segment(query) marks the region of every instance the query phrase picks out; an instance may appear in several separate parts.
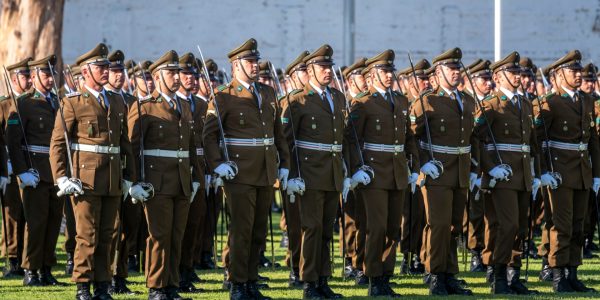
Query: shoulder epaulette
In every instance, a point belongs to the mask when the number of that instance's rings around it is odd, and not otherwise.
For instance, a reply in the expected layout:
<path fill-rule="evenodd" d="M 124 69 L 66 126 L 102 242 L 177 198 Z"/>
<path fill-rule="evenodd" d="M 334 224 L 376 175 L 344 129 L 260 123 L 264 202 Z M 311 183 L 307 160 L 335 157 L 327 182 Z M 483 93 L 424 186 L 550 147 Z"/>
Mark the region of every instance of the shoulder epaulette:
<path fill-rule="evenodd" d="M 427 90 L 423 90 L 420 95 L 421 96 L 425 96 L 434 92 L 433 91 L 432 89 L 425 89 Z"/>
<path fill-rule="evenodd" d="M 6 95 L 2 95 L 1 97 L 0 95 L 0 102 L 4 101 L 10 98 L 10 97 Z"/>
<path fill-rule="evenodd" d="M 278 97 L 277 100 L 280 101 L 288 95 L 282 95 Z"/>
<path fill-rule="evenodd" d="M 155 99 L 151 96 L 153 95 L 149 95 L 139 98 L 139 101 L 142 102 L 152 102 L 153 99 Z"/>
<path fill-rule="evenodd" d="M 290 95 L 294 95 L 302 91 L 302 89 L 295 89 L 291 91 L 290 94 Z"/>
<path fill-rule="evenodd" d="M 369 94 L 369 92 L 367 91 L 362 91 L 364 92 L 359 92 L 361 93 L 357 94 L 355 98 L 361 98 Z"/>
<path fill-rule="evenodd" d="M 555 92 L 551 92 L 543 96 L 543 99 L 546 99 L 551 97 L 555 95 Z"/>
<path fill-rule="evenodd" d="M 219 91 L 222 91 L 226 89 L 229 85 L 227 84 L 223 84 L 225 85 L 221 85 L 217 87 L 218 92 Z"/>
<path fill-rule="evenodd" d="M 496 97 L 495 95 L 491 94 L 487 96 L 481 101 L 488 101 Z"/>

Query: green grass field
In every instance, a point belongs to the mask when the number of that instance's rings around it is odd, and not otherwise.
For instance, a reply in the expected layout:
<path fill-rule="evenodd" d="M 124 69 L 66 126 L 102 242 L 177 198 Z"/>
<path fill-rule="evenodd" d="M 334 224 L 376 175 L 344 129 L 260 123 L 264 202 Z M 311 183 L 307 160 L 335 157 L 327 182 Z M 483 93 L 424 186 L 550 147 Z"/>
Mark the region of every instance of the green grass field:
<path fill-rule="evenodd" d="M 9 299 L 73 299 L 77 288 L 64 273 L 65 254 L 61 249 L 63 238 L 62 234 L 57 249 L 59 265 L 54 268 L 54 274 L 59 281 L 71 283 L 68 287 L 49 287 L 27 288 L 23 287 L 21 279 L 0 279 L 0 299 L 4 300 Z M 531 260 L 529 286 L 542 292 L 538 297 L 522 297 L 514 296 L 494 297 L 490 296 L 490 289 L 484 278 L 484 273 L 462 273 L 458 276 L 465 279 L 476 295 L 470 299 L 488 298 L 505 299 L 523 298 L 532 299 L 571 299 L 600 298 L 600 294 L 569 294 L 557 296 L 553 294 L 550 282 L 539 282 L 537 278 L 541 264 L 541 260 Z M 264 294 L 277 299 L 302 299 L 302 290 L 288 288 L 287 282 L 288 268 L 274 269 L 261 269 L 261 275 L 270 277 L 269 285 L 271 289 L 263 290 Z M 221 270 L 199 271 L 200 277 L 208 282 L 196 286 L 206 289 L 207 293 L 199 294 L 184 294 L 182 295 L 196 299 L 228 299 L 228 292 L 221 290 L 223 275 Z M 428 289 L 422 282 L 422 276 L 411 276 L 399 275 L 392 280 L 399 284 L 394 289 L 403 295 L 403 299 L 423 298 L 428 297 Z M 335 291 L 342 293 L 345 297 L 356 299 L 367 298 L 367 289 L 355 286 L 353 281 L 349 280 L 345 281 L 340 278 L 341 259 L 336 256 L 335 278 L 329 282 Z M 600 259 L 585 260 L 585 265 L 580 268 L 580 278 L 588 285 L 600 291 Z M 130 288 L 142 294 L 135 296 L 115 296 L 114 299 L 147 299 L 147 291 L 142 274 L 133 274 L 127 279 L 132 282 Z M 276 255 L 276 260 L 283 264 L 285 250 L 278 246 L 281 236 L 278 226 L 274 224 L 276 231 L 274 235 Z M 279 220 L 279 214 L 273 214 L 273 220 Z M 267 245 L 269 250 L 267 255 L 270 256 L 270 245 Z M 399 273 L 399 261 L 396 269 Z"/>

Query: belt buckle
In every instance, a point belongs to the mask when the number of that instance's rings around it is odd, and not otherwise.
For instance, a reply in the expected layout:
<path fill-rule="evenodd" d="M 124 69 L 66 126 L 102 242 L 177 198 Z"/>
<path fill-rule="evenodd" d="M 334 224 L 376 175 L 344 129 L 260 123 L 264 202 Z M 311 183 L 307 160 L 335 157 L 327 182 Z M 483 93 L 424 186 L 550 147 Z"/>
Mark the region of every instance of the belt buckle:
<path fill-rule="evenodd" d="M 466 148 L 460 147 L 458 147 L 458 154 L 463 154 L 467 153 L 466 150 Z"/>
<path fill-rule="evenodd" d="M 100 145 L 94 145 L 94 152 L 96 153 L 100 153 Z"/>
<path fill-rule="evenodd" d="M 586 149 L 586 148 L 585 144 L 584 144 L 580 142 L 578 149 L 579 147 L 579 151 L 585 151 Z"/>
<path fill-rule="evenodd" d="M 521 146 L 522 153 L 523 152 L 529 152 L 528 149 L 529 148 L 527 144 L 526 146 L 525 144 Z"/>
<path fill-rule="evenodd" d="M 264 138 L 263 141 L 263 145 L 265 146 L 269 146 L 270 144 L 269 138 Z"/>
<path fill-rule="evenodd" d="M 394 145 L 394 152 L 397 153 L 401 152 L 401 150 L 402 146 L 400 145 Z"/>
<path fill-rule="evenodd" d="M 336 150 L 335 146 L 337 145 L 331 145 L 330 147 L 330 151 L 333 152 L 337 151 Z"/>
<path fill-rule="evenodd" d="M 182 151 L 177 150 L 176 153 L 177 158 L 184 158 L 184 152 Z"/>

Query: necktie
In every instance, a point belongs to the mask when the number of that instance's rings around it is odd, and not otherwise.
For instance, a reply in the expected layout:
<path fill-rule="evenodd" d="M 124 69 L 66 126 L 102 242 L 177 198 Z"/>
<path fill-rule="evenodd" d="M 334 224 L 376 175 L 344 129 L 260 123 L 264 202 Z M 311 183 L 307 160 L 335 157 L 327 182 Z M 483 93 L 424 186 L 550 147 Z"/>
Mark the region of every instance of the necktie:
<path fill-rule="evenodd" d="M 174 109 L 178 116 L 182 115 L 181 114 L 180 109 L 180 104 L 177 97 L 175 96 L 171 99 L 170 103 L 172 108 Z"/>
<path fill-rule="evenodd" d="M 192 96 L 191 95 L 188 99 L 190 103 L 191 108 L 191 112 L 194 113 L 195 109 L 195 105 L 194 100 Z"/>
<path fill-rule="evenodd" d="M 511 100 L 512 104 L 517 108 L 520 110 L 519 96 L 515 94 Z"/>
<path fill-rule="evenodd" d="M 460 112 L 462 113 L 462 104 L 460 103 L 460 99 L 461 98 L 457 97 L 457 92 L 451 92 L 450 98 L 454 100 L 455 100 L 455 102 Z"/>
<path fill-rule="evenodd" d="M 54 104 L 52 95 L 48 94 L 50 95 L 46 96 L 46 100 L 51 107 L 52 107 L 53 111 L 55 110 L 55 106 Z"/>
<path fill-rule="evenodd" d="M 573 101 L 574 103 L 578 103 L 580 96 L 579 98 L 579 93 L 577 92 L 575 92 L 573 96 Z"/>
<path fill-rule="evenodd" d="M 98 101 L 103 109 L 104 107 L 105 111 L 108 111 L 109 105 L 108 101 L 101 92 L 98 97 Z"/>
<path fill-rule="evenodd" d="M 321 97 L 324 102 L 326 107 L 327 107 L 329 112 L 333 112 L 332 111 L 327 95 L 325 90 L 323 90 L 322 94 L 321 92 Z"/>
<path fill-rule="evenodd" d="M 385 97 L 390 106 L 393 112 L 394 108 L 394 103 L 392 95 L 389 89 L 388 89 L 385 94 Z"/>
<path fill-rule="evenodd" d="M 254 85 L 250 85 L 249 89 L 253 96 L 255 100 L 257 107 L 260 107 L 260 100 L 255 88 L 254 89 Z"/>

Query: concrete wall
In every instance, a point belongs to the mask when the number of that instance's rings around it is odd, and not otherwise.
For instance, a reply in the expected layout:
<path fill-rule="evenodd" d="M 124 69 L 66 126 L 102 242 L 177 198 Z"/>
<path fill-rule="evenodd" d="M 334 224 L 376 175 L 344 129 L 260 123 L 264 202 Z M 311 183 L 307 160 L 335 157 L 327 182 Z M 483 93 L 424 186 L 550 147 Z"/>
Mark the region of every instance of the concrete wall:
<path fill-rule="evenodd" d="M 262 57 L 272 60 L 278 68 L 286 65 L 305 49 L 310 51 L 327 42 L 336 50 L 335 57 L 340 65 L 344 63 L 343 50 L 343 0 L 222 0 L 218 1 L 196 0 L 104 0 L 100 1 L 80 0 L 66 0 L 64 21 L 63 54 L 66 62 L 70 62 L 99 42 L 105 42 L 113 49 L 122 49 L 128 57 L 138 59 L 155 59 L 167 50 L 174 49 L 181 53 L 195 50 L 198 43 L 206 56 L 214 58 L 223 67 L 227 66 L 226 53 L 250 37 L 257 38 Z M 356 0 L 356 56 L 372 56 L 389 47 L 397 52 L 396 66 L 401 68 L 407 65 L 406 53 L 410 50 L 415 58 L 431 58 L 448 48 L 456 46 L 462 47 L 466 63 L 477 57 L 493 60 L 494 0 Z M 581 49 L 586 62 L 590 60 L 600 63 L 600 0 L 503 0 L 503 55 L 515 50 L 533 59 L 536 64 L 544 66 L 574 48 Z"/>

